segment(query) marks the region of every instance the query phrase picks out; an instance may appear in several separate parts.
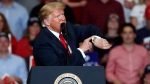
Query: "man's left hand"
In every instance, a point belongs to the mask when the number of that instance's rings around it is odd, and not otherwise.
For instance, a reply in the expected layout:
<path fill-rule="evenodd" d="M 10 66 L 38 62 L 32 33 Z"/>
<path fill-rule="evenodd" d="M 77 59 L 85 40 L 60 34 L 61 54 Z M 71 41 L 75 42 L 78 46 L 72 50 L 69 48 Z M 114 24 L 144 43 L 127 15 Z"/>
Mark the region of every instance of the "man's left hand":
<path fill-rule="evenodd" d="M 104 49 L 108 49 L 113 45 L 110 45 L 108 41 L 106 39 L 102 38 L 100 38 L 94 37 L 93 43 L 95 47 L 96 45 L 97 48 Z"/>

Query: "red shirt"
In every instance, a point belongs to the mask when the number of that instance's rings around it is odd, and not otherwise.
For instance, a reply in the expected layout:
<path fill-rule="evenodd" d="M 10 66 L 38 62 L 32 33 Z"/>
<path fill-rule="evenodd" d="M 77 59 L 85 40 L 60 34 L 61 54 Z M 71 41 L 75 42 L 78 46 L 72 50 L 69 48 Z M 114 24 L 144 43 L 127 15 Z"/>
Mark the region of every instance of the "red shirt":
<path fill-rule="evenodd" d="M 24 58 L 26 58 L 33 54 L 33 52 L 32 48 L 29 43 L 29 40 L 26 38 L 22 38 L 22 39 L 18 41 L 17 42 L 15 38 L 12 38 L 12 53 L 20 56 Z"/>
<path fill-rule="evenodd" d="M 84 8 L 82 18 L 82 24 L 84 25 L 93 24 L 97 26 L 101 29 L 103 33 L 106 31 L 106 28 L 105 28 L 108 17 L 110 14 L 114 13 L 118 15 L 120 19 L 119 21 L 121 25 L 124 24 L 125 20 L 124 19 L 124 14 L 122 6 L 120 3 L 114 0 L 110 0 L 105 4 L 103 3 L 99 0 L 89 0 L 87 4 Z"/>
<path fill-rule="evenodd" d="M 83 7 L 73 7 L 72 9 L 77 23 L 81 24 L 82 19 L 82 15 Z M 68 0 L 71 2 L 79 2 L 84 0 Z"/>

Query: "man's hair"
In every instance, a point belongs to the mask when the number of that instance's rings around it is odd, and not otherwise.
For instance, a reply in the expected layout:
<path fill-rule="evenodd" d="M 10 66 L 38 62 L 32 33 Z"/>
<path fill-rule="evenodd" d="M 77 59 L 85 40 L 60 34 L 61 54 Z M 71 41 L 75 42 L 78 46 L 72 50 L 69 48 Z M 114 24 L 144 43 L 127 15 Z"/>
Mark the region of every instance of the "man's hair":
<path fill-rule="evenodd" d="M 136 30 L 134 25 L 130 23 L 125 23 L 122 27 L 121 32 L 122 34 L 125 27 L 130 27 L 132 29 L 135 34 L 136 34 Z"/>
<path fill-rule="evenodd" d="M 4 32 L 0 32 L 0 37 L 6 37 L 8 40 L 9 42 L 9 38 L 8 33 Z"/>
<path fill-rule="evenodd" d="M 39 13 L 39 17 L 43 25 L 43 23 L 44 19 L 48 18 L 49 15 L 53 12 L 58 9 L 64 10 L 65 6 L 66 5 L 60 2 L 52 2 L 47 4 L 46 4 L 41 8 Z"/>

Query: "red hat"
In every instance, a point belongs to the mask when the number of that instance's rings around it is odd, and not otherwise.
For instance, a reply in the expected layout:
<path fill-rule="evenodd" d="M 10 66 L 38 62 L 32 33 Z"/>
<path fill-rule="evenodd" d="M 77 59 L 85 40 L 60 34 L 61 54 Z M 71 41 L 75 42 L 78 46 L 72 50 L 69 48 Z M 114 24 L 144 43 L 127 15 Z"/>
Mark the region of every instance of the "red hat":
<path fill-rule="evenodd" d="M 145 18 L 150 20 L 150 5 L 148 5 L 145 10 Z"/>

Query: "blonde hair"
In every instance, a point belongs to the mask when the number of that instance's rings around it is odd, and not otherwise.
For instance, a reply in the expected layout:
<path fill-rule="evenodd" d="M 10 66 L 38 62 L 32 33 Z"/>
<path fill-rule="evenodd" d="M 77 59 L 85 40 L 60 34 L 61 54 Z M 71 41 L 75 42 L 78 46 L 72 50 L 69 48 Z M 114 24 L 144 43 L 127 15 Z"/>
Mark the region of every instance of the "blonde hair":
<path fill-rule="evenodd" d="M 60 9 L 64 10 L 65 6 L 66 5 L 60 2 L 52 2 L 47 4 L 46 4 L 41 8 L 39 13 L 39 17 L 43 25 L 43 23 L 44 19 L 48 18 L 49 15 L 55 11 L 55 10 Z"/>

